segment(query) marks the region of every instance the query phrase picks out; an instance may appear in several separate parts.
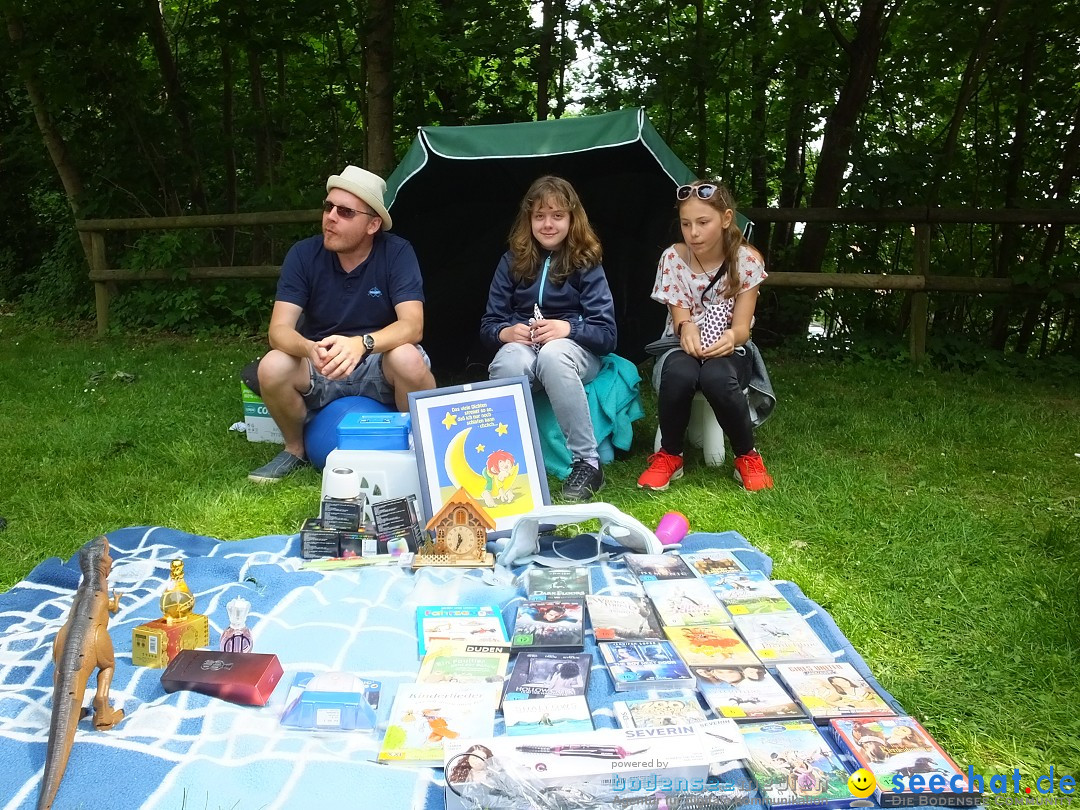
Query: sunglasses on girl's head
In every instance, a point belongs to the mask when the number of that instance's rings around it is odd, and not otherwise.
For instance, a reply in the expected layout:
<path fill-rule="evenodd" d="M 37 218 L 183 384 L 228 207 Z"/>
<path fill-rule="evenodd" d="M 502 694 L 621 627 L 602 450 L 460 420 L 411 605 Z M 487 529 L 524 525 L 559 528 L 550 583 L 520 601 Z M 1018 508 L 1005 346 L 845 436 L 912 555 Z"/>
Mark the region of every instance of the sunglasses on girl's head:
<path fill-rule="evenodd" d="M 677 200 L 684 201 L 690 198 L 691 194 L 695 194 L 699 199 L 708 200 L 718 192 L 718 186 L 705 183 L 697 185 L 686 185 L 680 186 L 677 190 Z"/>
<path fill-rule="evenodd" d="M 371 212 L 362 211 L 338 205 L 326 200 L 323 204 L 322 209 L 324 213 L 331 213 L 336 207 L 338 216 L 345 220 L 350 220 L 359 214 L 374 217 L 379 215 Z"/>

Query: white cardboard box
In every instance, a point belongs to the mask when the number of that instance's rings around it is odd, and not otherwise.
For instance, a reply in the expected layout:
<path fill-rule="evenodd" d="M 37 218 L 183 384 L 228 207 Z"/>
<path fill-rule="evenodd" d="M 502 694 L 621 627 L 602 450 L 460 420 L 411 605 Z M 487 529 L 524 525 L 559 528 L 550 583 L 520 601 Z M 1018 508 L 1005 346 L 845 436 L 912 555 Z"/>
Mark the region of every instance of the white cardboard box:
<path fill-rule="evenodd" d="M 246 429 L 246 435 L 249 441 L 256 442 L 269 442 L 284 444 L 284 440 L 279 428 L 270 415 L 262 399 L 241 381 L 241 389 Z"/>
<path fill-rule="evenodd" d="M 483 797 L 484 808 L 513 810 L 528 806 L 527 795 L 537 792 L 549 794 L 557 790 L 572 791 L 580 801 L 583 793 L 599 802 L 620 798 L 646 798 L 654 792 L 704 792 L 711 762 L 743 758 L 748 755 L 736 725 L 732 720 L 714 720 L 707 724 L 635 729 L 604 729 L 583 733 L 506 736 L 481 739 L 444 740 L 444 771 L 447 781 L 445 810 L 464 810 L 478 805 L 475 801 L 465 801 L 460 794 Z"/>

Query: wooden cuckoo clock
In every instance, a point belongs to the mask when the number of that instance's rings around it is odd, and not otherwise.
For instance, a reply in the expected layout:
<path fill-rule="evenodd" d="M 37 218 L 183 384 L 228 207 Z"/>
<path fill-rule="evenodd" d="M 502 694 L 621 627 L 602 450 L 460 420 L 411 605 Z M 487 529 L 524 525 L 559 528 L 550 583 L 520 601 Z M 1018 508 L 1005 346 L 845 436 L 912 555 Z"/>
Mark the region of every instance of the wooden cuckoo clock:
<path fill-rule="evenodd" d="M 427 524 L 426 528 L 432 537 L 422 544 L 414 558 L 413 566 L 494 567 L 494 555 L 486 551 L 487 531 L 495 529 L 495 524 L 468 494 L 464 488 L 460 488 L 443 505 Z"/>

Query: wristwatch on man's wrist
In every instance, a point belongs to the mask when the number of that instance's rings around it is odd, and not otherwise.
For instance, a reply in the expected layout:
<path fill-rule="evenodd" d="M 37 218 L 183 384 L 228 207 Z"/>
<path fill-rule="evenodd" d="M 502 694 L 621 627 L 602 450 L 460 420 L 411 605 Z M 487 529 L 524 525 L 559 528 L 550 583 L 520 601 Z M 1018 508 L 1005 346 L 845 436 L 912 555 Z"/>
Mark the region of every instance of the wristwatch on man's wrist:
<path fill-rule="evenodd" d="M 368 334 L 362 335 L 362 341 L 366 352 L 369 353 L 373 352 L 375 348 L 375 341 L 372 335 Z"/>

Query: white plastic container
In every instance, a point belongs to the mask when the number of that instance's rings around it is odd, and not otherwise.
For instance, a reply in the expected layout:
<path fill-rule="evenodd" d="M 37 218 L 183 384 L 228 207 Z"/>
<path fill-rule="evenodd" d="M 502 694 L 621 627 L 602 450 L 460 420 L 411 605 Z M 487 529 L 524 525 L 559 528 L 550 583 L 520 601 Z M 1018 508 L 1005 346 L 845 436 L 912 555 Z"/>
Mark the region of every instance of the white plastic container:
<path fill-rule="evenodd" d="M 360 480 L 360 489 L 366 495 L 368 504 L 384 500 L 403 497 L 411 494 L 416 496 L 418 512 L 423 513 L 424 505 L 420 489 L 418 470 L 413 450 L 346 450 L 338 448 L 331 451 L 327 457 L 324 468 L 321 498 L 327 495 L 327 471 L 344 468 L 354 469 Z M 371 520 L 370 507 L 365 507 L 366 519 Z M 427 521 L 427 516 L 422 514 L 422 523 Z"/>

